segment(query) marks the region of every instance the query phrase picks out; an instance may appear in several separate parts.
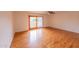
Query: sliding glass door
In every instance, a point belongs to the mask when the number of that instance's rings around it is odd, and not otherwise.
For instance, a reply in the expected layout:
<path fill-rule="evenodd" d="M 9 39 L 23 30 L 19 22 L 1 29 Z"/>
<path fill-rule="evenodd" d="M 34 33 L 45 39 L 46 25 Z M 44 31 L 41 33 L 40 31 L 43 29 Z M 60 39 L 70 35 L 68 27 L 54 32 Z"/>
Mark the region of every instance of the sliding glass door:
<path fill-rule="evenodd" d="M 30 16 L 29 20 L 30 18 L 29 25 L 30 30 L 31 29 L 36 28 L 43 27 L 43 21 L 42 17 L 34 16 Z"/>

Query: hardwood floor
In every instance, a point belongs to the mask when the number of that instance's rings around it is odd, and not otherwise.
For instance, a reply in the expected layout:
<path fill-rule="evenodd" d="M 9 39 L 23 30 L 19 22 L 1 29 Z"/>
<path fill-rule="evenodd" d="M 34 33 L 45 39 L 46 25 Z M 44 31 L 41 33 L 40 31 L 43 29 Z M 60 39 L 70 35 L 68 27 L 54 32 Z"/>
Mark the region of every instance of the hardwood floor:
<path fill-rule="evenodd" d="M 57 29 L 49 28 L 39 28 L 41 29 L 37 29 L 31 30 L 27 32 L 20 32 L 15 34 L 14 39 L 12 42 L 11 47 L 12 48 L 79 48 L 79 34 L 66 31 Z"/>

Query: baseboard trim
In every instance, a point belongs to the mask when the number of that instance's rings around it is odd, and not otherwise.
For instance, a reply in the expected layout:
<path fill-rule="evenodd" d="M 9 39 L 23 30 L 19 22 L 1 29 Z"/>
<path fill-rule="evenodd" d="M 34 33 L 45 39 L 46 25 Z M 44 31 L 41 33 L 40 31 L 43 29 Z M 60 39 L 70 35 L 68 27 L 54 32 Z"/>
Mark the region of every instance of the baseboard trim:
<path fill-rule="evenodd" d="M 9 48 L 11 48 L 12 43 L 16 32 L 14 32 L 13 35 L 11 43 Z"/>
<path fill-rule="evenodd" d="M 50 25 L 48 28 L 60 30 L 69 32 L 77 34 L 79 34 L 79 33 L 75 32 L 62 29 L 54 27 L 50 27 Z"/>
<path fill-rule="evenodd" d="M 33 30 L 43 28 L 49 28 L 47 27 L 39 27 L 41 28 L 36 28 L 28 30 L 16 32 L 15 33 L 27 32 L 31 30 Z"/>

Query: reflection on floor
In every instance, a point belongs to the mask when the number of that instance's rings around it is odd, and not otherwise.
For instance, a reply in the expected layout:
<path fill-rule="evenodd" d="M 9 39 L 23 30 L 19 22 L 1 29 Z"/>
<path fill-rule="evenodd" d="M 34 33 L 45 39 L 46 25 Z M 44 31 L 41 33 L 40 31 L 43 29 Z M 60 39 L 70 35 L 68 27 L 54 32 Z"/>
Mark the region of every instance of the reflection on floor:
<path fill-rule="evenodd" d="M 79 34 L 70 32 L 57 29 L 49 28 L 39 28 L 41 29 L 36 29 L 28 31 L 29 32 L 24 32 L 16 33 L 14 39 L 12 43 L 11 48 L 78 48 L 79 46 Z"/>

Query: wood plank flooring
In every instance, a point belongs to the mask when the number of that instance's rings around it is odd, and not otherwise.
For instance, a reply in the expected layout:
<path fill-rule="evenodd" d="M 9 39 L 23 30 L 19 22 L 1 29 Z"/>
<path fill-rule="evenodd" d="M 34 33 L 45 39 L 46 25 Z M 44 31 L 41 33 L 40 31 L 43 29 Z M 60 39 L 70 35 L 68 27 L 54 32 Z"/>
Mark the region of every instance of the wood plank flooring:
<path fill-rule="evenodd" d="M 27 32 L 22 32 L 16 33 L 12 42 L 11 47 L 12 48 L 79 48 L 79 34 L 78 33 L 74 33 L 62 30 L 51 28 L 39 28 L 41 29 L 36 29 L 28 31 L 29 32 L 25 31 Z"/>

